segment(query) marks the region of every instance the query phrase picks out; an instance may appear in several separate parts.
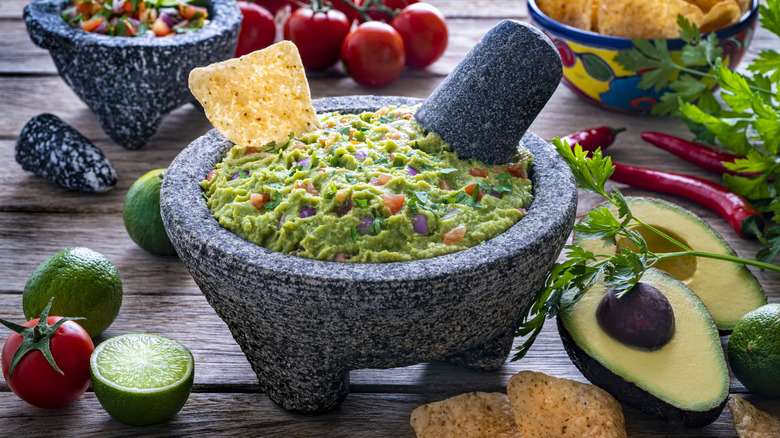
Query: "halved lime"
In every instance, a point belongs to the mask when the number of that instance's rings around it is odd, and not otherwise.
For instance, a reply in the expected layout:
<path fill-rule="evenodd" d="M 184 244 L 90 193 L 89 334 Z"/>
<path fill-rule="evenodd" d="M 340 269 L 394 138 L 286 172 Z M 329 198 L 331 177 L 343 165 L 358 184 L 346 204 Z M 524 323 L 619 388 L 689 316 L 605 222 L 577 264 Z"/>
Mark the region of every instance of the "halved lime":
<path fill-rule="evenodd" d="M 181 410 L 188 398 L 193 384 L 194 372 L 194 359 L 189 350 L 178 342 L 158 335 L 148 334 L 127 334 L 111 338 L 99 344 L 90 358 L 90 367 L 93 389 L 101 405 L 112 417 L 121 422 L 137 426 L 153 424 L 167 420 Z"/>

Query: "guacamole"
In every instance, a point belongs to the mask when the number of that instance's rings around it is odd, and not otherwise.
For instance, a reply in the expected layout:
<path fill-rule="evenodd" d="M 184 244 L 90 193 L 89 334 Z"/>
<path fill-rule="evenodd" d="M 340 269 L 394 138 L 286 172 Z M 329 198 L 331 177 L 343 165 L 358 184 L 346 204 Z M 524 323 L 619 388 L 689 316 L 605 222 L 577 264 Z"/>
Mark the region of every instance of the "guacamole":
<path fill-rule="evenodd" d="M 497 236 L 523 217 L 532 198 L 528 169 L 534 159 L 528 151 L 520 150 L 512 162 L 499 166 L 490 166 L 474 160 L 461 160 L 437 134 L 425 132 L 412 116 L 417 108 L 400 106 L 356 114 L 327 113 L 321 116 L 321 129 L 299 137 L 291 137 L 282 144 L 271 143 L 263 148 L 235 145 L 201 184 L 206 204 L 220 224 L 245 239 L 272 250 L 320 260 L 367 263 L 417 260 L 466 249 Z"/>

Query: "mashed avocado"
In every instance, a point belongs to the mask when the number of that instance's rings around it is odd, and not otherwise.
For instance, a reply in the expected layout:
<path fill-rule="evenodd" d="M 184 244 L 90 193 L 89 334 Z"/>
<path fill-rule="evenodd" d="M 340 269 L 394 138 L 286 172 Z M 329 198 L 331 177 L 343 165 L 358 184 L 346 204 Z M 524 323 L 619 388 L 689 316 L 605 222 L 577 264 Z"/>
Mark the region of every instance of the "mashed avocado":
<path fill-rule="evenodd" d="M 272 250 L 315 259 L 366 263 L 416 260 L 463 250 L 497 236 L 524 216 L 532 198 L 527 171 L 534 158 L 528 151 L 520 151 L 513 161 L 502 166 L 489 166 L 475 160 L 461 160 L 437 134 L 425 132 L 412 115 L 417 108 L 401 106 L 356 114 L 327 113 L 321 116 L 322 129 L 299 137 L 292 137 L 283 144 L 270 144 L 261 149 L 236 144 L 201 184 L 208 207 L 221 225 L 247 240 Z"/>

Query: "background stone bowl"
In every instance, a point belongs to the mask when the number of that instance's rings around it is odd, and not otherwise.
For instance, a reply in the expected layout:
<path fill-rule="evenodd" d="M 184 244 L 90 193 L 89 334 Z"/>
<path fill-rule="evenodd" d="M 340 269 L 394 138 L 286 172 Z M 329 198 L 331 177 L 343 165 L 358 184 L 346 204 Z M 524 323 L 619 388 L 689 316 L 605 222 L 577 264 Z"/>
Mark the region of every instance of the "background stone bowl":
<path fill-rule="evenodd" d="M 24 7 L 24 16 L 29 36 L 36 45 L 49 51 L 61 77 L 90 108 L 109 137 L 117 143 L 129 149 L 138 149 L 145 145 L 156 131 L 165 115 L 183 104 L 194 101 L 188 87 L 188 77 L 192 69 L 234 57 L 242 16 L 234 0 L 212 0 L 208 6 L 210 23 L 195 32 L 160 38 L 110 36 L 87 32 L 69 25 L 59 14 L 70 4 L 71 0 L 36 0 Z"/>
<path fill-rule="evenodd" d="M 521 142 L 536 156 L 530 174 L 533 184 L 534 199 L 525 218 L 502 234 L 471 249 L 418 261 L 370 264 L 339 263 L 308 259 L 272 251 L 240 238 L 218 224 L 204 203 L 199 184 L 233 145 L 214 129 L 185 148 L 168 168 L 161 191 L 161 208 L 165 226 L 175 248 L 212 307 L 225 322 L 259 378 L 260 385 L 272 400 L 288 410 L 312 413 L 334 408 L 347 396 L 350 369 L 399 367 L 439 359 L 482 370 L 499 369 L 510 354 L 517 321 L 559 254 L 573 226 L 577 200 L 576 185 L 568 166 L 549 144 L 528 132 Z M 361 112 L 392 104 L 415 104 L 420 100 L 396 97 L 353 96 L 315 100 L 316 111 Z"/>

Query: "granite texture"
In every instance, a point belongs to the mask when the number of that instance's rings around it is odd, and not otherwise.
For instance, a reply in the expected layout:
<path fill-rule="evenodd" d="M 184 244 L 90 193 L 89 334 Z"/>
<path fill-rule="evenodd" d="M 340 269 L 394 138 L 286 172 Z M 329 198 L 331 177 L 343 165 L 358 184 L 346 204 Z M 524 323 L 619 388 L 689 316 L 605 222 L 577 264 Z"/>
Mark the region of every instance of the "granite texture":
<path fill-rule="evenodd" d="M 130 37 L 115 37 L 86 32 L 71 26 L 62 19 L 60 12 L 71 0 L 37 0 L 24 7 L 24 16 L 29 36 L 36 45 L 49 51 L 61 77 L 90 108 L 109 137 L 117 143 L 129 149 L 138 149 L 145 145 L 156 131 L 165 116 L 177 107 L 194 100 L 188 88 L 188 76 L 191 69 L 234 57 L 242 16 L 233 0 L 212 0 L 209 7 L 210 23 L 195 32 L 162 38 Z"/>
<path fill-rule="evenodd" d="M 502 164 L 508 162 L 514 153 L 517 144 L 559 85 L 563 73 L 560 55 L 549 39 L 540 31 L 531 25 L 511 20 L 504 20 L 489 30 L 482 39 L 432 93 L 417 112 L 417 118 L 426 129 L 437 133 L 456 150 L 461 158 L 474 158 L 490 164 Z"/>
<path fill-rule="evenodd" d="M 212 307 L 225 322 L 259 378 L 260 385 L 272 400 L 289 410 L 311 413 L 333 409 L 348 395 L 349 370 L 368 368 L 391 368 L 435 360 L 444 360 L 485 371 L 500 368 L 510 353 L 513 334 L 522 313 L 559 254 L 573 226 L 578 198 L 572 173 L 551 146 L 528 132 L 522 142 L 536 157 L 530 176 L 534 185 L 534 197 L 527 216 L 501 235 L 467 250 L 423 260 L 393 263 L 355 264 L 313 260 L 275 252 L 249 242 L 221 227 L 204 204 L 199 184 L 233 145 L 214 129 L 185 148 L 168 167 L 161 191 L 161 209 L 166 229 L 178 253 Z M 356 96 L 314 100 L 317 112 L 339 110 L 343 112 L 376 109 L 384 105 L 421 102 L 412 98 Z"/>
<path fill-rule="evenodd" d="M 105 192 L 117 184 L 117 175 L 113 166 L 101 150 L 76 130 L 53 114 L 41 114 L 34 117 L 25 125 L 18 138 L 15 147 L 15 159 L 23 168 L 61 186 L 72 190 L 86 192 Z"/>

